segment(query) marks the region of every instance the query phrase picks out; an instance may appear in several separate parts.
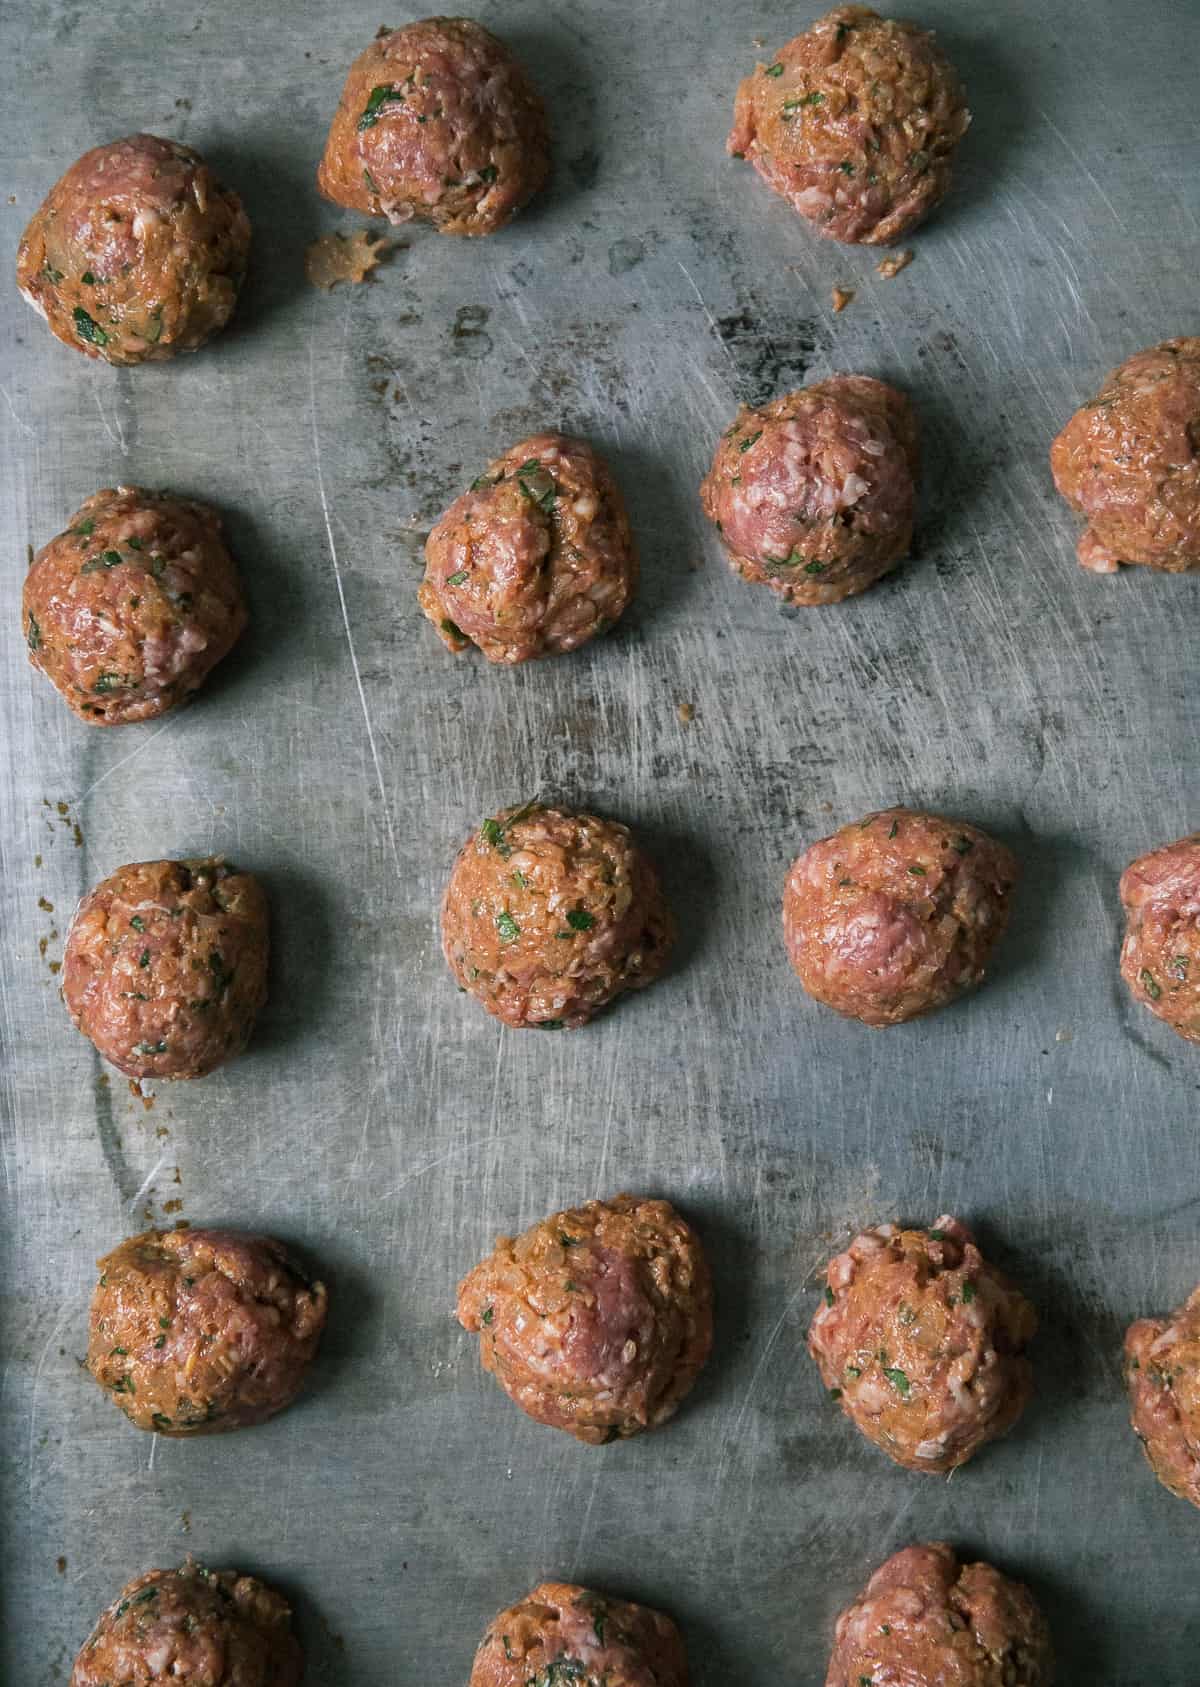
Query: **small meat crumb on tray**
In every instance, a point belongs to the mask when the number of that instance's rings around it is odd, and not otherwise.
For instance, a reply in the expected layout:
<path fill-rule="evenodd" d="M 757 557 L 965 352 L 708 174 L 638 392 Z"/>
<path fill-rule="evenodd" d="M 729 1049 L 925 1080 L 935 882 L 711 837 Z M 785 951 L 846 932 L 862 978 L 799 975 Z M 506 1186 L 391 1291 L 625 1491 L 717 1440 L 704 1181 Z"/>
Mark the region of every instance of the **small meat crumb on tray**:
<path fill-rule="evenodd" d="M 328 292 L 340 282 L 361 284 L 392 249 L 392 245 L 371 230 L 363 228 L 348 236 L 332 233 L 321 236 L 307 247 L 305 255 L 305 269 L 307 280 L 313 285 Z"/>
<path fill-rule="evenodd" d="M 882 260 L 877 267 L 877 272 L 884 280 L 893 278 L 909 265 L 913 260 L 914 255 L 912 251 L 907 249 Z"/>

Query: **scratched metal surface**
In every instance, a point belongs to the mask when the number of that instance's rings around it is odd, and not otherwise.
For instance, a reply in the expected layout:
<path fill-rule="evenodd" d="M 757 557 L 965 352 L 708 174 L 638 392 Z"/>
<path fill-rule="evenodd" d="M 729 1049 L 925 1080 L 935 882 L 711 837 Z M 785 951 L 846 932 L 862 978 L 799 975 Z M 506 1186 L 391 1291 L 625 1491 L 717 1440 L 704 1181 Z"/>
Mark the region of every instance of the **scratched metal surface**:
<path fill-rule="evenodd" d="M 819 243 L 721 150 L 735 79 L 816 11 L 775 0 L 481 4 L 532 65 L 553 109 L 558 165 L 553 190 L 501 237 L 471 245 L 413 232 L 372 285 L 323 297 L 302 279 L 302 250 L 318 229 L 354 226 L 315 198 L 311 175 L 345 66 L 381 21 L 374 9 L 296 1 L 77 4 L 6 6 L 0 38 L 0 263 L 8 278 L 23 223 L 65 164 L 93 143 L 143 126 L 201 146 L 244 195 L 256 227 L 256 268 L 237 328 L 194 359 L 118 374 L 59 347 L 6 283 L 0 291 L 3 568 L 2 1000 L 4 1681 L 58 1684 L 98 1609 L 129 1576 L 194 1553 L 271 1575 L 295 1596 L 315 1683 L 462 1682 L 488 1616 L 544 1574 L 582 1580 L 671 1608 L 687 1630 L 699 1685 L 821 1682 L 833 1616 L 885 1554 L 912 1539 L 948 1536 L 1031 1579 L 1053 1617 L 1066 1681 L 1182 1687 L 1196 1679 L 1195 1514 L 1154 1483 L 1124 1422 L 1118 1342 L 1131 1316 L 1175 1304 L 1197 1280 L 1197 1055 L 1124 999 L 1116 981 L 1117 874 L 1131 856 L 1196 826 L 1195 583 L 1129 571 L 1117 580 L 1083 575 L 1045 464 L 1049 438 L 1112 363 L 1165 335 L 1199 331 L 1195 6 L 1098 0 L 1087 11 L 1026 0 L 924 0 L 968 82 L 976 115 L 954 194 L 899 279 L 878 280 L 875 254 Z M 576 1199 L 629 1187 L 672 1196 L 703 1226 L 719 1280 L 718 1351 L 689 1408 L 662 1434 L 596 1451 L 528 1423 L 486 1379 L 450 1314 L 455 1282 L 495 1234 Z M 947 1483 L 892 1470 L 831 1409 L 802 1350 L 817 1263 L 862 1219 L 963 1213 L 1041 1307 L 1037 1401 L 1016 1434 Z M 337 1298 L 316 1386 L 298 1409 L 254 1432 L 184 1446 L 136 1434 L 79 1371 L 94 1256 L 177 1199 L 182 1216 L 280 1232 L 324 1264 Z M 437 947 L 433 912 L 454 848 L 486 812 L 539 791 L 634 821 L 658 856 L 685 935 L 674 975 L 585 1032 L 549 1038 L 505 1033 L 453 990 Z M 27 668 L 16 616 L 24 560 L 94 488 L 124 479 L 183 489 L 225 509 L 254 607 L 253 631 L 194 708 L 150 725 L 89 732 Z M 1014 929 L 983 992 L 925 1023 L 875 1034 L 816 1010 L 789 975 L 777 930 L 781 878 L 796 847 L 846 818 L 899 799 L 971 816 L 1014 844 L 1026 867 Z M 693 491 L 732 407 L 841 368 L 881 373 L 915 395 L 928 447 L 919 559 L 856 602 L 792 615 L 727 572 Z M 76 896 L 124 860 L 224 850 L 268 882 L 276 942 L 272 1000 L 252 1052 L 222 1074 L 136 1102 L 67 1024 L 50 967 Z M 414 604 L 423 532 L 494 449 L 544 424 L 583 430 L 613 456 L 645 556 L 642 596 L 616 635 L 574 656 L 508 673 L 444 652 Z M 832 283 L 858 289 L 844 316 L 830 313 Z"/>

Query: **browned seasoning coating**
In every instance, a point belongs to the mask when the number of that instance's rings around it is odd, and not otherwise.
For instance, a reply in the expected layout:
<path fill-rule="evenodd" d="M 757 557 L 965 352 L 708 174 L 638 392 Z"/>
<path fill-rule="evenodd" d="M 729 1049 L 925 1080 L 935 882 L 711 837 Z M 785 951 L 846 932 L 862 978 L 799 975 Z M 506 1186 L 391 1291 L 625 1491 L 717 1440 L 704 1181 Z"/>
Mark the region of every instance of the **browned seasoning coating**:
<path fill-rule="evenodd" d="M 268 913 L 265 895 L 255 877 L 217 859 L 136 863 L 120 868 L 82 898 L 68 932 L 64 954 L 63 997 L 73 1022 L 114 1066 L 134 1078 L 196 1078 L 206 1074 L 243 1049 L 266 997 Z"/>
<path fill-rule="evenodd" d="M 1126 930 L 1120 957 L 1120 972 L 1135 999 L 1187 1040 L 1200 1043 L 1200 834 L 1194 834 L 1152 851 L 1132 862 L 1121 877 L 1119 893 L 1126 915 Z"/>
<path fill-rule="evenodd" d="M 716 526 L 733 569 L 748 581 L 767 584 L 788 602 L 807 606 L 834 603 L 866 589 L 908 554 L 912 537 L 919 461 L 916 417 L 905 395 L 886 384 L 865 376 L 838 376 L 753 408 L 743 406 L 722 438 L 699 494 L 704 512 Z"/>
<path fill-rule="evenodd" d="M 500 1236 L 493 1252 L 459 1284 L 457 1314 L 462 1327 L 480 1336 L 481 1361 L 520 1408 L 538 1421 L 597 1445 L 655 1428 L 674 1415 L 708 1358 L 712 1340 L 712 1291 L 708 1267 L 697 1235 L 668 1202 L 623 1195 L 555 1213 L 516 1238 Z"/>
<path fill-rule="evenodd" d="M 688 1687 L 688 1669 L 683 1640 L 674 1622 L 661 1612 L 571 1584 L 544 1582 L 493 1620 L 477 1651 L 468 1687 L 589 1687 Z"/>
<path fill-rule="evenodd" d="M 1157 1478 L 1172 1493 L 1200 1507 L 1200 1287 L 1169 1317 L 1144 1318 L 1130 1325 L 1124 1341 L 1124 1367 L 1131 1408 L 1131 1425 Z"/>
<path fill-rule="evenodd" d="M 57 182 L 28 225 L 18 249 L 17 278 L 21 292 L 61 341 L 90 357 L 130 366 L 196 349 L 226 324 L 233 312 L 248 260 L 251 226 L 237 194 L 221 185 L 192 148 L 143 133 L 89 150 Z"/>
<path fill-rule="evenodd" d="M 212 1571 L 190 1559 L 176 1570 L 152 1570 L 128 1584 L 103 1614 L 75 1660 L 69 1687 L 244 1687 L 298 1687 L 304 1673 L 303 1653 L 291 1630 L 291 1609 L 281 1596 L 259 1580 L 230 1570 Z"/>
<path fill-rule="evenodd" d="M 825 1687 L 1051 1687 L 1055 1674 L 1048 1625 L 1028 1589 L 985 1563 L 962 1564 L 951 1546 L 936 1542 L 910 1546 L 894 1554 L 877 1570 L 858 1599 L 839 1615 Z"/>
<path fill-rule="evenodd" d="M 327 1298 L 323 1283 L 308 1280 L 289 1251 L 269 1237 L 222 1230 L 152 1230 L 128 1240 L 99 1261 L 100 1277 L 92 1296 L 87 1366 L 93 1377 L 137 1428 L 173 1437 L 224 1432 L 261 1423 L 289 1405 L 302 1387 L 326 1322 Z"/>
<path fill-rule="evenodd" d="M 846 243 L 891 244 L 916 226 L 941 202 L 949 188 L 953 155 L 970 121 L 959 79 L 929 33 L 908 22 L 885 19 L 863 6 L 838 6 L 784 46 L 739 85 L 727 151 L 750 162 L 766 182 L 821 234 Z"/>
<path fill-rule="evenodd" d="M 448 649 L 458 653 L 474 643 L 491 662 L 510 664 L 576 649 L 617 622 L 637 588 L 638 564 L 624 502 L 609 467 L 587 442 L 552 432 L 526 437 L 495 459 L 441 517 L 426 541 L 426 573 L 417 598 Z"/>
<path fill-rule="evenodd" d="M 884 1224 L 860 1234 L 827 1268 L 825 1290 L 809 1331 L 809 1350 L 831 1395 L 861 1432 L 899 1465 L 920 1473 L 945 1473 L 968 1461 L 984 1444 L 1007 1432 L 1023 1411 L 1032 1390 L 1032 1369 L 1023 1352 L 1037 1329 L 1034 1308 L 1006 1278 L 983 1259 L 968 1228 L 946 1215 L 927 1231 Z"/>
<path fill-rule="evenodd" d="M 982 981 L 991 951 L 1005 928 L 1018 865 L 1008 849 L 971 824 L 896 807 L 870 815 L 809 846 L 792 865 L 785 888 L 783 906 L 784 939 L 794 969 L 810 996 L 843 1015 L 874 1027 L 895 1025 L 947 1004 Z"/>
<path fill-rule="evenodd" d="M 571 814 L 533 802 L 491 816 L 461 847 L 444 894 L 441 913 L 443 951 L 457 983 L 494 1015 L 515 1028 L 559 1029 L 580 1027 L 622 993 L 649 985 L 663 972 L 674 937 L 674 922 L 664 902 L 655 870 L 624 825 L 585 814 Z"/>
<path fill-rule="evenodd" d="M 1051 466 L 1057 488 L 1070 505 L 1089 523 L 1076 548 L 1081 565 L 1095 572 L 1112 573 L 1124 562 L 1175 573 L 1200 570 L 1200 338 L 1177 338 L 1136 353 L 1109 374 L 1097 397 L 1077 410 L 1051 447 Z"/>
<path fill-rule="evenodd" d="M 224 542 L 219 515 L 206 505 L 130 486 L 99 490 L 74 513 L 67 528 L 37 552 L 23 585 L 22 626 L 31 663 L 46 674 L 78 717 L 92 725 L 109 725 L 153 719 L 189 698 L 234 645 L 247 625 L 247 611 L 237 570 Z"/>
<path fill-rule="evenodd" d="M 317 175 L 320 193 L 338 204 L 401 224 L 414 218 L 430 221 L 440 233 L 482 237 L 498 230 L 542 187 L 550 167 L 544 106 L 524 70 L 501 41 L 472 19 L 433 17 L 381 34 L 351 65 Z"/>

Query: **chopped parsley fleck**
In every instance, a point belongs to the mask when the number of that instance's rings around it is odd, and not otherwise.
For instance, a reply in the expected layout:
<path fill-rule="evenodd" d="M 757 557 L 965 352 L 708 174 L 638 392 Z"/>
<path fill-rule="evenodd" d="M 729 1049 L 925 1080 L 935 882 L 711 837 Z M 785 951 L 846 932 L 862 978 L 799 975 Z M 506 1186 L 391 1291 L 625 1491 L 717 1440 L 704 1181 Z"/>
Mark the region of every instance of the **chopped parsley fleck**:
<path fill-rule="evenodd" d="M 842 1397 L 842 1390 L 838 1387 L 829 1388 L 829 1396 L 832 1401 L 839 1401 Z"/>
<path fill-rule="evenodd" d="M 384 105 L 388 103 L 403 102 L 405 97 L 402 91 L 389 84 L 376 85 L 372 90 L 367 103 L 358 121 L 357 129 L 361 132 L 373 127 L 379 121 Z"/>
<path fill-rule="evenodd" d="M 139 966 L 142 968 L 149 968 L 150 964 L 150 953 L 149 949 L 144 949 L 139 958 Z"/>
<path fill-rule="evenodd" d="M 498 168 L 494 165 L 487 165 L 480 170 L 479 177 L 482 182 L 490 184 L 496 180 L 499 173 Z"/>
<path fill-rule="evenodd" d="M 369 192 L 378 195 L 380 191 L 377 184 L 368 169 L 364 168 L 362 172 L 364 183 Z"/>
<path fill-rule="evenodd" d="M 965 837 L 959 837 L 952 845 L 953 848 L 960 856 L 969 853 L 974 846 L 973 841 Z"/>
<path fill-rule="evenodd" d="M 131 1395 L 136 1394 L 136 1388 L 131 1376 L 126 1375 L 115 1382 L 111 1385 L 111 1391 L 117 1393 L 127 1392 Z"/>
<path fill-rule="evenodd" d="M 577 1245 L 580 1239 L 569 1235 L 564 1232 L 559 1232 L 559 1241 L 561 1245 L 568 1248 Z"/>
<path fill-rule="evenodd" d="M 80 338 L 99 347 L 104 347 L 109 342 L 109 336 L 81 306 L 76 306 L 73 315 L 76 331 Z"/>
<path fill-rule="evenodd" d="M 160 1334 L 153 1343 L 153 1347 L 156 1349 L 161 1349 L 165 1346 L 166 1340 L 166 1334 Z"/>
<path fill-rule="evenodd" d="M 961 1299 L 964 1304 L 970 1304 L 976 1299 L 976 1290 L 974 1285 L 970 1280 L 965 1280 L 962 1285 L 961 1294 Z"/>
<path fill-rule="evenodd" d="M 560 1030 L 564 1028 L 564 1021 L 561 1019 L 551 1019 L 535 1023 L 537 1028 L 548 1030 Z"/>
<path fill-rule="evenodd" d="M 28 624 L 27 641 L 30 651 L 36 651 L 42 646 L 42 638 L 39 624 L 31 611 L 28 616 Z"/>
<path fill-rule="evenodd" d="M 849 1364 L 845 1367 L 846 1375 L 851 1378 L 856 1379 L 861 1376 L 861 1368 L 856 1365 Z"/>
<path fill-rule="evenodd" d="M 152 1413 L 152 1422 L 155 1428 L 160 1429 L 164 1429 L 172 1427 L 172 1421 L 170 1417 L 159 1412 Z"/>
<path fill-rule="evenodd" d="M 776 78 L 782 75 L 784 67 L 781 63 L 777 62 L 765 68 L 764 74 L 770 77 Z"/>
<path fill-rule="evenodd" d="M 127 1349 L 122 1346 L 116 1346 L 110 1350 L 110 1356 L 127 1356 Z"/>
<path fill-rule="evenodd" d="M 596 923 L 594 916 L 586 910 L 570 910 L 566 916 L 568 925 L 576 931 L 586 931 L 591 929 Z"/>
<path fill-rule="evenodd" d="M 1151 973 L 1148 969 L 1142 969 L 1139 975 L 1143 987 L 1152 1000 L 1159 1000 L 1162 993 L 1161 988 Z"/>
<path fill-rule="evenodd" d="M 459 570 L 446 578 L 445 584 L 451 586 L 457 586 L 463 584 L 466 580 L 468 575 L 466 570 Z"/>
<path fill-rule="evenodd" d="M 494 1318 L 494 1307 L 489 1305 L 483 1312 L 481 1316 L 481 1323 L 486 1326 L 491 1324 Z"/>
<path fill-rule="evenodd" d="M 142 933 L 145 931 L 145 923 L 143 918 L 139 915 L 133 915 L 130 920 L 130 924 L 133 930 Z"/>
<path fill-rule="evenodd" d="M 155 1043 L 144 1041 L 133 1045 L 133 1052 L 142 1055 L 158 1055 L 167 1052 L 167 1044 L 163 1039 Z"/>
<path fill-rule="evenodd" d="M 835 1302 L 835 1296 L 831 1286 L 826 1285 L 824 1289 L 824 1295 L 825 1301 L 828 1306 L 833 1306 Z"/>
<path fill-rule="evenodd" d="M 839 172 L 849 177 L 854 175 L 855 171 L 855 166 L 850 160 L 842 160 L 837 167 Z"/>
<path fill-rule="evenodd" d="M 804 571 L 811 575 L 818 575 L 826 571 L 828 565 L 821 561 L 813 559 L 808 562 L 804 565 Z"/>
<path fill-rule="evenodd" d="M 939 1242 L 946 1239 L 946 1233 L 942 1230 L 934 1228 L 929 1230 L 928 1234 L 930 1239 Z"/>
<path fill-rule="evenodd" d="M 520 889 L 528 889 L 528 882 L 523 873 L 516 869 L 510 876 L 515 886 Z"/>
<path fill-rule="evenodd" d="M 226 967 L 222 956 L 219 951 L 214 950 L 209 953 L 207 965 L 213 977 L 214 986 L 219 997 L 225 996 L 234 977 L 234 970 Z"/>
<path fill-rule="evenodd" d="M 888 838 L 891 839 L 897 835 L 898 831 L 898 822 L 894 820 L 893 821 L 888 833 Z"/>
<path fill-rule="evenodd" d="M 908 873 L 915 876 L 926 876 L 926 870 L 922 865 L 916 864 L 910 864 L 907 869 Z"/>
<path fill-rule="evenodd" d="M 536 459 L 530 459 L 517 469 L 516 477 L 521 490 L 527 498 L 545 513 L 549 513 L 557 501 L 557 486 L 549 471 Z"/>
<path fill-rule="evenodd" d="M 102 570 L 108 570 L 121 564 L 123 559 L 119 551 L 110 549 L 100 553 L 86 562 L 80 570 L 81 575 L 86 575 Z"/>
<path fill-rule="evenodd" d="M 496 917 L 495 924 L 502 941 L 506 943 L 516 941 L 520 935 L 520 928 L 515 920 L 508 911 L 504 911 Z"/>
<path fill-rule="evenodd" d="M 90 536 L 94 529 L 95 523 L 92 518 L 86 518 L 83 522 L 79 523 L 72 531 L 76 534 L 85 537 Z"/>
<path fill-rule="evenodd" d="M 111 672 L 105 672 L 98 675 L 92 687 L 93 692 L 102 694 L 109 693 L 121 687 L 121 676 Z"/>
<path fill-rule="evenodd" d="M 1188 977 L 1189 956 L 1174 956 L 1172 963 L 1172 970 L 1175 977 L 1181 981 L 1186 981 Z"/>
<path fill-rule="evenodd" d="M 903 1398 L 908 1398 L 911 1391 L 911 1385 L 905 1372 L 899 1368 L 884 1368 L 884 1374 Z"/>
<path fill-rule="evenodd" d="M 744 438 L 739 445 L 739 453 L 745 454 L 761 437 L 763 429 L 759 429 L 754 433 Z"/>
<path fill-rule="evenodd" d="M 454 621 L 449 618 L 443 618 L 440 624 L 443 631 L 452 637 L 459 639 L 464 637 L 461 630 Z"/>
<path fill-rule="evenodd" d="M 83 284 L 91 285 L 95 284 L 96 279 L 93 272 L 87 270 L 82 273 L 81 280 Z"/>

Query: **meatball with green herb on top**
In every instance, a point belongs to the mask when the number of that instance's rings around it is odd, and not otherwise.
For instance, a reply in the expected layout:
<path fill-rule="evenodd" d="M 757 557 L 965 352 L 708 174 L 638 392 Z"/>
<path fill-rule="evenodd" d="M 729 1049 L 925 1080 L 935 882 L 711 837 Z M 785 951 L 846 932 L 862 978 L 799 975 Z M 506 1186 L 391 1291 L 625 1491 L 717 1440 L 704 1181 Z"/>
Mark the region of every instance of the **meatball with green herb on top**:
<path fill-rule="evenodd" d="M 947 1543 L 911 1545 L 893 1554 L 871 1577 L 862 1594 L 838 1616 L 825 1687 L 1050 1687 L 1054 1679 L 1053 1651 L 1048 1626 L 1029 1589 L 984 1562 L 964 1563 Z"/>
<path fill-rule="evenodd" d="M 1024 1351 L 1036 1331 L 1036 1313 L 1025 1297 L 982 1257 L 968 1228 L 947 1215 L 928 1230 L 882 1224 L 862 1233 L 828 1265 L 822 1301 L 812 1321 L 807 1345 L 829 1393 L 864 1436 L 902 1466 L 915 1472 L 943 1474 L 967 1462 L 984 1444 L 1006 1433 L 1024 1410 L 1032 1389 L 1032 1370 Z"/>
<path fill-rule="evenodd" d="M 477 1651 L 468 1687 L 616 1687 L 687 1687 L 688 1671 L 684 1642 L 674 1622 L 661 1612 L 571 1584 L 544 1582 L 493 1620 Z"/>
<path fill-rule="evenodd" d="M 1118 892 L 1126 913 L 1126 930 L 1120 954 L 1120 972 L 1134 998 L 1186 1040 L 1200 1043 L 1200 834 L 1194 834 L 1147 853 L 1130 864 L 1122 875 Z"/>
<path fill-rule="evenodd" d="M 784 937 L 792 965 L 809 995 L 843 1015 L 873 1027 L 896 1025 L 943 1006 L 982 982 L 992 949 L 1006 927 L 1018 866 L 1010 851 L 975 825 L 896 807 L 870 815 L 809 846 L 793 863 L 785 887 L 783 906 Z"/>
<path fill-rule="evenodd" d="M 1124 1343 L 1124 1372 L 1131 1405 L 1131 1425 L 1158 1480 L 1174 1495 L 1200 1507 L 1200 1287 L 1169 1317 L 1142 1318 L 1129 1326 Z"/>
<path fill-rule="evenodd" d="M 112 725 L 153 719 L 190 698 L 233 646 L 247 625 L 247 609 L 235 564 L 224 542 L 219 515 L 206 505 L 133 486 L 98 491 L 74 514 L 67 528 L 34 556 L 23 587 L 22 624 L 31 663 L 47 675 L 74 712 L 89 725 Z"/>
<path fill-rule="evenodd" d="M 152 1570 L 128 1584 L 102 1615 L 75 1660 L 69 1687 L 192 1687 L 298 1687 L 304 1673 L 303 1653 L 291 1629 L 291 1608 L 279 1594 L 258 1579 L 232 1571 L 211 1571 L 191 1558 L 176 1570 Z"/>
<path fill-rule="evenodd" d="M 17 279 L 21 292 L 60 340 L 89 356 L 116 365 L 133 365 L 196 349 L 226 324 L 233 313 L 247 264 L 251 229 L 239 196 L 216 180 L 202 158 L 189 147 L 143 133 L 97 147 L 82 156 L 53 187 L 25 230 L 18 250 Z"/>
<path fill-rule="evenodd" d="M 971 122 L 958 76 L 929 33 L 910 22 L 882 18 L 866 7 L 849 5 L 835 8 L 781 48 L 770 63 L 760 65 L 739 86 L 727 151 L 750 162 L 767 184 L 821 234 L 845 243 L 891 244 L 912 230 L 942 201 L 950 185 L 953 154 Z"/>
<path fill-rule="evenodd" d="M 895 388 L 869 377 L 843 375 L 784 395 L 761 407 L 743 407 L 721 440 L 699 494 L 704 512 L 715 524 L 733 569 L 748 581 L 767 584 L 790 604 L 809 606 L 834 603 L 865 590 L 909 553 L 912 538 L 919 462 L 916 418 L 908 399 Z"/>
<path fill-rule="evenodd" d="M 302 1387 L 324 1329 L 327 1300 L 324 1284 L 309 1279 L 291 1253 L 273 1238 L 225 1230 L 191 1228 L 148 1232 L 129 1239 L 99 1261 L 100 1276 L 91 1301 L 87 1369 L 137 1428 L 173 1437 L 224 1432 L 262 1423 L 292 1403 Z"/>
<path fill-rule="evenodd" d="M 63 999 L 76 1026 L 113 1065 L 132 1078 L 197 1078 L 207 1074 L 244 1048 L 267 994 L 268 912 L 265 895 L 256 877 L 215 859 L 135 863 L 123 867 L 95 886 L 80 902 L 67 935 L 63 965 Z"/>
<path fill-rule="evenodd" d="M 554 1030 L 581 1026 L 622 993 L 647 986 L 663 972 L 674 937 L 674 922 L 663 900 L 656 871 L 624 825 L 585 814 L 570 814 L 534 801 L 487 818 L 460 850 L 442 899 L 441 920 L 443 952 L 459 986 L 510 1027 Z"/>
<path fill-rule="evenodd" d="M 480 1336 L 481 1361 L 513 1401 L 531 1417 L 594 1445 L 627 1438 L 662 1424 L 675 1414 L 708 1358 L 712 1342 L 712 1289 L 708 1267 L 698 1236 L 668 1202 L 622 1195 L 553 1214 L 515 1238 L 501 1236 L 492 1252 L 458 1286 L 457 1316 L 464 1328 Z"/>
<path fill-rule="evenodd" d="M 318 175 L 319 192 L 339 205 L 401 224 L 415 218 L 430 221 L 440 233 L 484 237 L 503 227 L 543 185 L 549 172 L 548 134 L 543 104 L 524 70 L 501 41 L 471 19 L 435 17 L 382 33 L 352 64 L 329 133 Z"/>
<path fill-rule="evenodd" d="M 474 643 L 491 662 L 509 664 L 575 650 L 612 626 L 626 608 L 637 585 L 638 565 L 624 502 L 609 467 L 586 441 L 548 432 L 522 440 L 492 462 L 443 515 L 426 540 L 426 573 L 417 597 L 447 647 L 457 653 Z"/>

